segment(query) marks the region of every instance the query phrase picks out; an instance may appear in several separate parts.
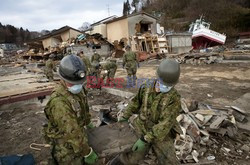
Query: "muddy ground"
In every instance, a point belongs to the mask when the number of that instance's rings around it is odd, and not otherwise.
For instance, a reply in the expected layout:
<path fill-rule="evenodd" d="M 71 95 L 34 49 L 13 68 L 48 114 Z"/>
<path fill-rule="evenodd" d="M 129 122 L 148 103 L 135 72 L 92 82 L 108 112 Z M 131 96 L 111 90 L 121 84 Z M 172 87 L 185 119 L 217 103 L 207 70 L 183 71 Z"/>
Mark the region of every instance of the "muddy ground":
<path fill-rule="evenodd" d="M 250 64 L 218 64 L 194 66 L 185 64 L 181 66 L 182 74 L 179 83 L 176 87 L 184 98 L 191 98 L 196 100 L 202 102 L 224 106 L 229 105 L 235 100 L 247 93 L 250 93 Z M 45 99 L 42 104 L 35 99 L 29 101 L 8 105 L 0 106 L 0 155 L 23 154 L 32 153 L 35 157 L 37 164 L 45 164 L 48 157 L 49 157 L 50 153 L 48 148 L 44 148 L 40 151 L 31 150 L 29 146 L 32 143 L 44 143 L 44 142 L 41 132 L 42 126 L 46 121 L 43 111 L 46 101 Z M 113 95 L 102 93 L 99 95 L 97 91 L 90 91 L 89 98 L 89 105 L 95 105 L 114 104 L 122 100 L 122 98 Z M 207 148 L 207 150 L 214 149 L 212 153 L 217 157 L 216 162 L 219 164 L 248 164 L 249 154 L 246 154 L 242 157 L 234 157 L 232 156 L 227 159 L 223 158 L 228 156 L 218 154 L 216 155 L 218 148 L 213 148 L 211 146 Z M 154 61 L 149 64 L 145 63 L 138 69 L 138 78 L 155 78 L 155 68 L 157 67 L 158 61 Z M 119 68 L 115 77 L 126 77 L 126 71 Z M 242 131 L 245 136 L 244 136 L 242 141 L 249 144 L 249 132 Z M 239 142 L 226 137 L 229 144 L 224 144 L 233 147 Z M 136 92 L 138 89 L 122 89 L 131 92 Z M 220 138 L 216 139 L 220 143 Z"/>

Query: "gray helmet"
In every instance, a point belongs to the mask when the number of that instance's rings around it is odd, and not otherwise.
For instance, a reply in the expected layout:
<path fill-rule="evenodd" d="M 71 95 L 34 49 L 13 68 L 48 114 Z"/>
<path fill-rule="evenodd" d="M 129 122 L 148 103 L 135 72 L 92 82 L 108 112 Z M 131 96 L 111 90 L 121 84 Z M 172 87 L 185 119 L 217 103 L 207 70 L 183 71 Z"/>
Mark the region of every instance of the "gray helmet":
<path fill-rule="evenodd" d="M 52 59 L 56 57 L 56 55 L 54 54 L 52 54 L 48 56 L 50 57 L 48 58 Z"/>
<path fill-rule="evenodd" d="M 86 69 L 85 65 L 82 61 L 78 56 L 72 54 L 72 55 L 65 56 L 61 61 L 59 67 L 59 76 L 64 80 L 72 84 L 82 84 L 86 79 Z"/>
<path fill-rule="evenodd" d="M 160 64 L 157 70 L 157 75 L 159 79 L 160 79 L 162 83 L 168 86 L 172 86 L 176 85 L 179 79 L 180 75 L 180 65 L 176 60 L 172 59 L 164 59 Z"/>
<path fill-rule="evenodd" d="M 125 48 L 125 50 L 130 50 L 131 48 L 128 44 Z"/>

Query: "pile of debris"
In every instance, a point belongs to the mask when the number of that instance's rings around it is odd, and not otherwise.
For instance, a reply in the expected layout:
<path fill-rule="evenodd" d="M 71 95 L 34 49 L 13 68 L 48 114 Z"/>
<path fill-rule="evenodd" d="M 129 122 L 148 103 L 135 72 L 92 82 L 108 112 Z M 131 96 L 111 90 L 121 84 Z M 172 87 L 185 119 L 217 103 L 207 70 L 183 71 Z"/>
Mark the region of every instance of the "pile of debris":
<path fill-rule="evenodd" d="M 182 53 L 184 54 L 173 55 L 169 55 L 170 58 L 174 58 L 178 60 L 179 63 L 184 64 L 189 64 L 196 65 L 205 64 L 220 63 L 224 58 L 224 56 L 218 53 Z"/>
<path fill-rule="evenodd" d="M 108 44 L 106 43 L 110 44 L 101 34 L 97 33 L 91 35 L 87 34 L 80 34 L 75 40 L 74 39 L 72 43 L 80 45 L 86 45 L 90 47 L 102 46 L 100 45 L 104 44 Z"/>
<path fill-rule="evenodd" d="M 241 158 L 246 159 L 250 158 L 248 155 L 250 148 L 250 137 L 247 137 L 243 144 L 238 136 L 240 136 L 239 131 L 238 124 L 246 122 L 247 113 L 243 110 L 233 106 L 220 107 L 216 106 L 211 106 L 191 100 L 185 99 L 181 99 L 182 107 L 181 114 L 177 118 L 177 120 L 180 124 L 183 133 L 176 138 L 175 142 L 176 154 L 181 163 L 205 163 L 203 162 L 214 163 L 216 159 L 220 159 L 220 157 L 224 157 L 227 159 L 237 159 Z M 96 125 L 97 126 L 105 124 L 114 124 L 117 119 L 117 114 L 126 109 L 128 102 L 127 100 L 116 103 L 117 104 L 112 106 L 109 105 L 105 106 L 101 105 L 93 106 L 92 110 L 100 113 L 99 120 Z M 139 164 L 154 164 L 156 161 L 156 157 L 151 150 L 144 160 Z M 135 115 L 129 119 L 132 121 L 137 116 Z"/>
<path fill-rule="evenodd" d="M 61 42 L 56 45 L 53 47 L 51 47 L 43 49 L 44 48 L 40 45 L 38 46 L 34 44 L 29 44 L 31 45 L 29 50 L 21 53 L 21 57 L 25 59 L 36 59 L 34 60 L 48 59 L 49 55 L 53 54 L 55 55 L 57 60 L 61 60 L 63 58 L 64 54 L 68 53 L 70 49 L 72 52 L 72 46 L 85 46 L 88 48 L 96 49 L 100 48 L 103 44 L 107 44 L 111 46 L 111 49 L 113 45 L 106 40 L 101 34 L 97 33 L 92 35 L 86 34 L 81 34 L 79 35 L 75 38 L 71 38 L 69 39 L 65 42 Z M 80 53 L 78 52 L 73 52 L 76 53 Z"/>
<path fill-rule="evenodd" d="M 176 152 L 179 159 L 180 160 L 185 163 L 194 162 L 199 162 L 199 157 L 202 157 L 206 154 L 207 161 L 211 161 L 215 159 L 215 156 L 208 153 L 206 153 L 209 147 L 215 145 L 216 150 L 219 149 L 217 140 L 212 137 L 216 134 L 222 137 L 227 136 L 233 139 L 237 139 L 238 131 L 237 122 L 245 122 L 247 113 L 245 111 L 234 106 L 218 107 L 214 106 L 210 106 L 206 104 L 198 103 L 194 101 L 182 99 L 182 113 L 177 117 L 177 121 L 180 123 L 183 133 L 176 138 L 175 142 Z M 222 147 L 220 151 L 219 150 L 217 156 L 221 150 L 225 156 L 233 157 L 231 150 L 235 150 L 237 157 L 243 156 L 241 153 L 249 151 L 250 145 L 245 143 L 246 144 L 238 144 L 237 148 L 235 147 Z M 226 145 L 226 141 L 224 140 L 222 145 Z"/>

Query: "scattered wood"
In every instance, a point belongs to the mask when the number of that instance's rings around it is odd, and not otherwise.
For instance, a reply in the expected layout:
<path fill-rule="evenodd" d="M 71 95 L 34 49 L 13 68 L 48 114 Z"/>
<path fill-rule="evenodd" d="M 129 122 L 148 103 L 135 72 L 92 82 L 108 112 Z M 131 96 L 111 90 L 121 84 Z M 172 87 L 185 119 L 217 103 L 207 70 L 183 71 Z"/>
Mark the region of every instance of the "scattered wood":
<path fill-rule="evenodd" d="M 227 117 L 228 116 L 220 116 L 216 118 L 216 119 L 210 126 L 211 129 L 218 129 L 220 125 Z"/>

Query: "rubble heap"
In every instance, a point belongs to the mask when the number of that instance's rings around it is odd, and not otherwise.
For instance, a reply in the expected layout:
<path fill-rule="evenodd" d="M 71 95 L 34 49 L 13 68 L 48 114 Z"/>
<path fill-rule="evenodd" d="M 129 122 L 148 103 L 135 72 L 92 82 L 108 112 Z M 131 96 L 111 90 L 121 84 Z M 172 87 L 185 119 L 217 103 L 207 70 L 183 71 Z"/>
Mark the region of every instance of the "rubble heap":
<path fill-rule="evenodd" d="M 214 137 L 214 135 L 219 135 L 219 137 L 224 137 L 226 136 L 232 139 L 238 139 L 238 131 L 237 122 L 244 122 L 246 119 L 246 112 L 234 106 L 218 107 L 196 102 L 195 101 L 182 99 L 182 113 L 177 117 L 177 121 L 180 123 L 181 127 L 183 133 L 175 139 L 175 144 L 177 157 L 183 162 L 199 162 L 198 158 L 204 156 L 205 152 L 208 156 L 205 158 L 209 161 L 214 160 L 216 157 L 207 153 L 208 148 L 212 146 L 215 147 L 218 153 L 216 156 L 221 152 L 226 156 L 233 157 L 232 150 L 236 150 L 235 154 L 237 158 L 243 156 L 242 153 L 244 149 L 239 149 L 245 146 L 245 148 L 248 147 L 249 149 L 249 144 L 242 144 L 238 143 L 238 148 L 230 146 L 224 147 L 228 144 L 224 139 L 222 148 L 219 148 L 219 143 Z M 213 151 L 213 154 L 217 153 Z"/>
<path fill-rule="evenodd" d="M 243 110 L 234 106 L 218 107 L 220 106 L 212 106 L 192 100 L 186 99 L 181 99 L 181 114 L 177 118 L 177 120 L 180 124 L 183 133 L 176 137 L 175 143 L 176 153 L 179 160 L 183 163 L 215 163 L 215 160 L 221 157 L 225 157 L 228 161 L 241 158 L 246 159 L 250 158 L 248 155 L 250 148 L 250 137 L 246 135 L 244 143 L 240 140 L 240 130 L 237 124 L 246 122 L 247 113 Z M 101 112 L 101 117 L 98 126 L 103 122 L 107 124 L 113 124 L 117 119 L 117 114 L 126 109 L 129 101 L 126 100 L 116 103 L 116 106 L 93 106 L 92 109 L 97 112 Z M 144 160 L 139 164 L 156 164 L 156 157 L 151 150 Z M 131 123 L 136 116 L 134 115 L 130 119 Z"/>
<path fill-rule="evenodd" d="M 168 57 L 177 59 L 179 63 L 183 64 L 183 63 L 196 65 L 203 64 L 208 64 L 217 63 L 221 62 L 224 58 L 224 56 L 218 53 L 185 53 L 176 55 L 171 55 Z"/>

